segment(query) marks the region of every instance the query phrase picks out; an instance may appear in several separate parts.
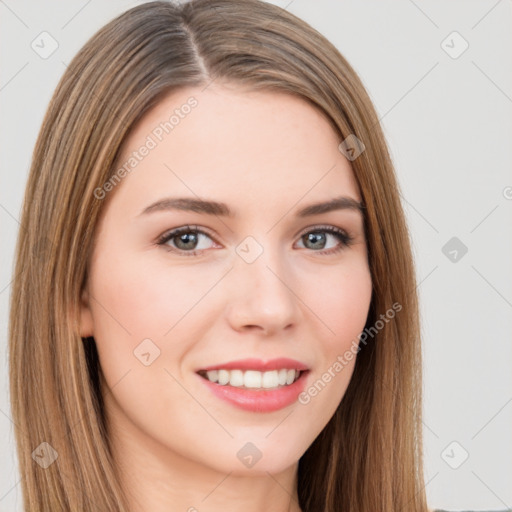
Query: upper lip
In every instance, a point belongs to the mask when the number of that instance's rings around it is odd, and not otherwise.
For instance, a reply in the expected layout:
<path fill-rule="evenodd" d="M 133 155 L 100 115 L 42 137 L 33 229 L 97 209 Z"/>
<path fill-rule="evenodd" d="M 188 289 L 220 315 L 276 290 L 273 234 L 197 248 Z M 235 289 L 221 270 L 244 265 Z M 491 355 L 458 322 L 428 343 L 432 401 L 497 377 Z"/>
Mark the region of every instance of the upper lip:
<path fill-rule="evenodd" d="M 260 359 L 252 358 L 248 358 L 250 359 L 236 360 L 201 368 L 197 371 L 206 371 L 224 369 L 229 370 L 236 369 L 245 370 L 268 371 L 281 369 L 285 369 L 308 370 L 308 366 L 296 360 L 288 358 L 277 358 L 265 361 Z"/>

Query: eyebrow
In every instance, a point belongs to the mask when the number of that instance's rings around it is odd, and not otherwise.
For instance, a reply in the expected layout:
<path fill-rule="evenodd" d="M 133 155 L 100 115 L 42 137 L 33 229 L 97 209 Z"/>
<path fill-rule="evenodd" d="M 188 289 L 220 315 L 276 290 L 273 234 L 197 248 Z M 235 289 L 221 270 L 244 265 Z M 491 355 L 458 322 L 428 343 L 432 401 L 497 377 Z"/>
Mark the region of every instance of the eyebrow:
<path fill-rule="evenodd" d="M 235 213 L 225 203 L 214 201 L 183 197 L 181 198 L 166 198 L 159 200 L 145 208 L 139 215 L 147 214 L 158 211 L 175 210 L 193 212 L 210 215 L 222 216 L 231 218 L 235 217 Z M 363 213 L 364 206 L 361 202 L 347 196 L 339 196 L 328 201 L 311 204 L 297 211 L 296 216 L 300 218 L 316 215 L 338 210 L 353 210 Z"/>

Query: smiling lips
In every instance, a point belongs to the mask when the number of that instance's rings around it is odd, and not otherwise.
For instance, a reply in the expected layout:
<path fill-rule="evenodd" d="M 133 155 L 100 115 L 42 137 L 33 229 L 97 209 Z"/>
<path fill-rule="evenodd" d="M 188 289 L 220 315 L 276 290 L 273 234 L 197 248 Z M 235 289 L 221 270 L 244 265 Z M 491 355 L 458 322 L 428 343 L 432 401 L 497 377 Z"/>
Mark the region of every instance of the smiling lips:
<path fill-rule="evenodd" d="M 253 389 L 272 389 L 281 386 L 289 385 L 296 381 L 300 376 L 301 372 L 308 370 L 307 366 L 300 362 L 287 358 L 277 358 L 266 362 L 256 359 L 247 359 L 230 362 L 204 368 L 198 371 L 199 375 L 203 376 L 211 382 L 221 385 L 229 385 L 233 387 L 241 387 Z"/>
<path fill-rule="evenodd" d="M 297 361 L 285 357 L 264 362 L 257 359 L 245 359 L 208 367 L 197 371 L 203 381 L 215 395 L 243 409 L 258 412 L 268 412 L 280 409 L 296 401 L 298 395 L 304 387 L 305 376 L 309 371 L 307 366 Z"/>
<path fill-rule="evenodd" d="M 222 369 L 218 370 L 211 370 L 206 372 L 206 376 L 210 382 L 217 383 L 221 385 L 229 385 L 235 387 L 242 387 L 252 389 L 273 389 L 279 386 L 289 385 L 299 378 L 300 374 L 300 370 L 286 369 L 274 370 L 263 372 L 252 370 L 243 371 L 238 369 L 231 370 Z M 199 373 L 203 376 L 205 374 Z"/>

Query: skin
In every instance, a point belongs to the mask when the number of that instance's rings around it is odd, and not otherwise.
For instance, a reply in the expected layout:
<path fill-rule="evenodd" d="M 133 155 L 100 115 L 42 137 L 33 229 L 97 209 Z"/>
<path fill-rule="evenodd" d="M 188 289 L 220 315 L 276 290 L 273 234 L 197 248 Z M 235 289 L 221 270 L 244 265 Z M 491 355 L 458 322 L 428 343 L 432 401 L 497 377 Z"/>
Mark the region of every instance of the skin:
<path fill-rule="evenodd" d="M 314 382 L 354 343 L 366 323 L 372 288 L 362 214 L 349 208 L 298 219 L 296 209 L 341 195 L 362 200 L 350 163 L 337 148 L 341 140 L 320 112 L 302 100 L 282 93 L 242 91 L 229 84 L 214 84 L 205 89 L 189 88 L 169 95 L 144 116 L 124 144 L 120 162 L 124 162 L 169 115 L 192 95 L 199 103 L 105 198 L 106 203 L 96 233 L 96 242 L 89 263 L 88 281 L 82 297 L 81 336 L 94 336 L 105 381 L 103 391 L 113 450 L 133 511 L 225 511 L 227 502 L 231 511 L 299 511 L 296 484 L 298 461 L 333 415 L 348 386 L 355 363 L 355 357 L 307 404 L 295 403 L 279 411 L 260 413 L 242 410 L 214 396 L 196 373 L 199 368 L 236 359 L 291 357 L 309 366 L 306 389 Z M 150 204 L 165 197 L 192 197 L 226 202 L 237 215 L 233 218 L 170 210 L 138 215 Z M 177 236 L 161 246 L 155 242 L 161 234 L 191 224 L 208 233 L 184 245 Z M 263 253 L 250 265 L 234 250 L 249 235 L 262 247 Z M 335 235 L 320 230 L 320 241 L 314 244 L 304 236 L 320 225 L 336 226 L 354 238 L 347 247 Z M 143 339 L 150 338 L 161 354 L 147 367 L 133 354 Z M 249 440 L 263 455 L 255 465 L 248 469 L 236 455 Z M 185 254 L 199 248 L 197 256 Z"/>

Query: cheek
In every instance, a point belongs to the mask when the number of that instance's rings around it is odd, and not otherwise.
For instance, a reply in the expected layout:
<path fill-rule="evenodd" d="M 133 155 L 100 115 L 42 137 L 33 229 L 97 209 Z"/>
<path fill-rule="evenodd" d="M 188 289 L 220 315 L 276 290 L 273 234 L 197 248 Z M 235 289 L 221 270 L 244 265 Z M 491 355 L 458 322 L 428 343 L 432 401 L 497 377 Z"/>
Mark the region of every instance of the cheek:
<path fill-rule="evenodd" d="M 322 273 L 316 275 L 314 281 L 315 286 L 309 288 L 317 291 L 305 295 L 308 299 L 308 304 L 317 315 L 326 328 L 324 330 L 325 349 L 329 351 L 342 349 L 361 333 L 368 315 L 372 292 L 372 284 L 370 272 L 368 266 L 362 262 L 358 262 L 352 265 L 341 267 L 335 272 L 328 268 Z"/>
<path fill-rule="evenodd" d="M 114 258 L 105 251 L 104 256 L 96 260 L 90 284 L 94 322 L 94 334 L 102 372 L 108 387 L 112 392 L 109 403 L 114 415 L 122 418 L 126 415 L 142 431 L 153 428 L 148 423 L 148 419 L 158 425 L 168 418 L 169 411 L 184 410 L 189 406 L 190 398 L 174 378 L 182 382 L 181 363 L 194 345 L 194 341 L 200 338 L 199 333 L 207 328 L 198 317 L 198 308 L 193 308 L 214 284 L 215 276 L 202 280 L 193 270 L 176 267 L 166 267 L 161 264 L 151 264 L 151 259 L 143 256 L 138 257 Z M 202 415 L 205 411 L 197 411 L 198 416 Z M 154 431 L 156 437 L 162 434 Z"/>
<path fill-rule="evenodd" d="M 353 265 L 347 265 L 335 273 L 331 269 L 322 274 L 317 274 L 315 281 L 316 285 L 316 293 L 309 293 L 307 305 L 319 316 L 319 325 L 322 329 L 322 335 L 317 337 L 318 366 L 299 402 L 318 411 L 318 427 L 322 427 L 334 412 L 343 396 L 350 381 L 357 357 L 360 334 L 363 330 L 367 319 L 372 293 L 372 282 L 368 266 L 359 262 Z"/>
<path fill-rule="evenodd" d="M 153 265 L 143 264 L 142 260 L 134 258 L 115 258 L 105 250 L 103 256 L 97 259 L 90 282 L 91 298 L 91 305 L 94 321 L 94 334 L 102 371 L 108 384 L 112 388 L 127 372 L 131 372 L 121 385 L 130 387 L 128 381 L 135 383 L 140 387 L 151 386 L 151 381 L 155 376 L 155 368 L 161 365 L 164 346 L 164 334 L 170 330 L 183 314 L 183 302 L 182 286 L 177 275 L 172 287 L 169 280 L 158 273 Z M 152 366 L 144 366 L 149 361 Z M 134 392 L 132 400 L 136 397 Z"/>
<path fill-rule="evenodd" d="M 117 332 L 123 340 L 128 336 L 134 342 L 138 339 L 150 338 L 161 339 L 193 308 L 212 285 L 208 280 L 199 279 L 193 271 L 178 267 L 170 268 L 160 265 L 152 265 L 150 259 L 138 258 L 131 258 L 114 265 L 106 259 L 97 263 L 95 275 L 93 279 L 92 294 L 97 300 L 94 310 L 96 333 L 109 331 L 112 335 Z M 114 342 L 117 334 L 108 338 Z"/>
<path fill-rule="evenodd" d="M 94 336 L 103 373 L 109 386 L 113 386 L 130 370 L 130 376 L 126 380 L 138 382 L 139 389 L 156 389 L 164 381 L 167 386 L 170 378 L 165 369 L 169 371 L 178 378 L 182 378 L 182 362 L 209 328 L 216 310 L 208 293 L 215 285 L 223 270 L 203 267 L 203 272 L 184 265 L 164 265 L 161 258 L 152 259 L 144 255 L 121 257 L 105 250 L 96 261 L 90 283 L 94 324 Z M 132 401 L 137 394 L 134 390 Z"/>

